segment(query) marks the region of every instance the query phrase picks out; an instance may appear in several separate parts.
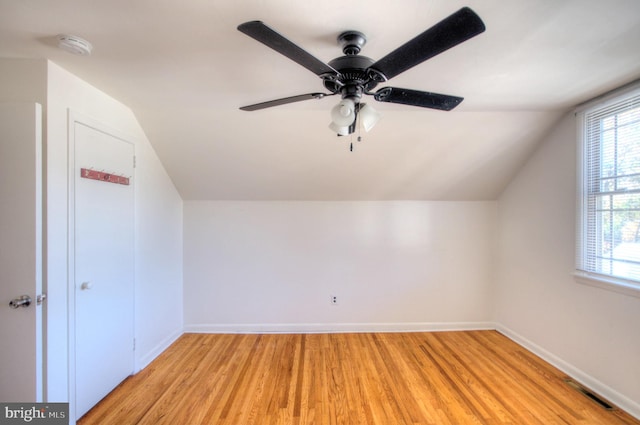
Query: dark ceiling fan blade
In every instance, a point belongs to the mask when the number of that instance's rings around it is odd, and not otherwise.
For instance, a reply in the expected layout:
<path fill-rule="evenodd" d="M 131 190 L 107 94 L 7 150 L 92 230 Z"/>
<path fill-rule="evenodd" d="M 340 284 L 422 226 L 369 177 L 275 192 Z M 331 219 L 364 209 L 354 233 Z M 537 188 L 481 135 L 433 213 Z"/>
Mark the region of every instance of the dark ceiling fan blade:
<path fill-rule="evenodd" d="M 311 71 L 320 76 L 328 74 L 339 74 L 335 69 L 316 58 L 283 36 L 260 21 L 249 21 L 238 26 L 238 30 L 271 48 Z"/>
<path fill-rule="evenodd" d="M 283 98 L 260 103 L 246 106 L 240 107 L 241 110 L 248 111 L 253 111 L 273 107 L 296 102 L 314 99 L 320 99 L 326 96 L 334 95 L 333 94 L 317 93 L 310 93 L 306 94 Z"/>
<path fill-rule="evenodd" d="M 407 89 L 391 87 L 386 87 L 377 91 L 374 95 L 375 100 L 383 102 L 395 103 L 448 111 L 450 111 L 463 101 L 462 97 L 453 96 L 435 93 L 419 91 Z"/>
<path fill-rule="evenodd" d="M 464 7 L 390 53 L 370 66 L 374 79 L 381 81 L 388 80 L 412 67 L 453 47 L 485 31 L 485 25 L 478 15 L 469 8 Z"/>

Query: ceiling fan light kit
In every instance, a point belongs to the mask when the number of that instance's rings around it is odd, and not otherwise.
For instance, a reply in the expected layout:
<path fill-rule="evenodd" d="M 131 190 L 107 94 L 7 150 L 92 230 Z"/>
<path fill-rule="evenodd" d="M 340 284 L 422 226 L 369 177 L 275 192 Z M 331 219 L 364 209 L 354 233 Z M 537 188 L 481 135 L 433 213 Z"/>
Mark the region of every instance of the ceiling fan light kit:
<path fill-rule="evenodd" d="M 351 98 L 345 98 L 337 105 L 332 108 L 331 115 L 332 121 L 328 127 L 335 132 L 338 136 L 345 136 L 354 133 L 355 130 L 361 128 L 369 132 L 381 117 L 380 113 L 368 104 L 362 103 L 355 103 Z"/>
<path fill-rule="evenodd" d="M 361 102 L 362 97 L 367 95 L 379 102 L 401 104 L 445 111 L 450 111 L 462 102 L 462 97 L 394 87 L 386 87 L 373 91 L 378 85 L 419 64 L 485 31 L 485 25 L 478 15 L 468 7 L 464 7 L 407 42 L 377 61 L 359 54 L 367 41 L 365 35 L 357 31 L 347 31 L 340 34 L 338 40 L 344 55 L 324 63 L 260 21 L 249 21 L 238 26 L 238 30 L 271 48 L 314 73 L 322 80 L 325 88 L 330 93 L 313 93 L 283 98 L 242 107 L 241 110 L 253 111 L 290 103 L 336 95 L 340 95 L 342 100 L 331 109 L 332 123 L 328 126 L 340 136 L 352 134 L 361 127 L 369 131 L 381 117 L 372 107 Z"/>

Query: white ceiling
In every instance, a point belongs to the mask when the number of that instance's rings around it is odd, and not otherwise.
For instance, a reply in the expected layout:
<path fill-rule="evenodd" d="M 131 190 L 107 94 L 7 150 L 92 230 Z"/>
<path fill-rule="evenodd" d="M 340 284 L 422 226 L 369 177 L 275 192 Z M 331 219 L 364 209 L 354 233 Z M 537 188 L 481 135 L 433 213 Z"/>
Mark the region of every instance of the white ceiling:
<path fill-rule="evenodd" d="M 317 2 L 294 0 L 106 0 L 0 0 L 0 58 L 47 58 L 129 106 L 137 116 L 148 137 L 184 199 L 267 200 L 380 200 L 393 199 L 472 200 L 495 199 L 544 134 L 573 106 L 640 77 L 640 0 L 362 0 Z M 388 85 L 462 96 L 466 100 L 452 112 L 445 112 L 369 101 L 383 116 L 379 124 L 349 151 L 350 136 L 339 138 L 328 129 L 330 108 L 339 100 L 336 96 L 252 112 L 237 110 L 241 106 L 293 95 L 323 91 L 321 80 L 314 74 L 240 32 L 236 25 L 251 20 L 261 20 L 324 62 L 342 55 L 335 37 L 349 28 L 365 33 L 369 39 L 361 54 L 378 59 L 465 5 L 470 7 L 486 22 L 486 32 L 393 78 Z M 95 47 L 90 57 L 76 57 L 55 48 L 55 35 L 66 32 L 88 39 Z"/>

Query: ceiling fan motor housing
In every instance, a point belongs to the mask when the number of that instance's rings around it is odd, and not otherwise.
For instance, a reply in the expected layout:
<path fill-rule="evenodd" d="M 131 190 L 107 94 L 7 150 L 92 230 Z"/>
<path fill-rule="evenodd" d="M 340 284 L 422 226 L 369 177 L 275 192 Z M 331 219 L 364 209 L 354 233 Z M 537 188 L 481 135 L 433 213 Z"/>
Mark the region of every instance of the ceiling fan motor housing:
<path fill-rule="evenodd" d="M 353 91 L 353 86 L 359 87 L 359 93 L 368 92 L 377 86 L 377 81 L 370 79 L 367 69 L 374 61 L 368 57 L 362 56 L 345 56 L 339 57 L 329 62 L 329 65 L 338 71 L 339 75 L 334 75 L 330 78 L 324 79 L 324 86 L 333 93 L 342 93 L 344 98 L 345 90 L 351 95 Z"/>
<path fill-rule="evenodd" d="M 325 88 L 334 93 L 340 93 L 343 98 L 351 98 L 357 101 L 361 98 L 362 94 L 370 91 L 377 85 L 377 81 L 373 80 L 367 70 L 374 63 L 373 59 L 359 55 L 362 48 L 366 43 L 366 37 L 363 33 L 351 30 L 342 33 L 337 37 L 338 42 L 342 47 L 343 52 L 345 56 L 338 57 L 329 62 L 329 65 L 336 70 L 339 74 L 326 75 L 323 79 Z"/>

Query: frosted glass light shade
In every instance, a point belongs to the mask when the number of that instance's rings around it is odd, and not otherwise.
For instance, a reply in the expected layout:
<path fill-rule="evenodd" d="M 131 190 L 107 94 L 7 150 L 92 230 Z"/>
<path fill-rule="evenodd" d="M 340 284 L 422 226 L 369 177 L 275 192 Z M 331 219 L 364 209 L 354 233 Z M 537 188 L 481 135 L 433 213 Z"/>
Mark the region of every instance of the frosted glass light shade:
<path fill-rule="evenodd" d="M 359 122 L 365 130 L 365 131 L 369 132 L 374 125 L 378 122 L 382 115 L 372 107 L 367 104 L 361 104 L 359 109 L 358 116 Z"/>
<path fill-rule="evenodd" d="M 355 103 L 350 99 L 342 99 L 337 105 L 332 108 L 331 113 L 332 124 L 341 127 L 348 127 L 354 122 L 356 117 L 355 108 Z"/>
<path fill-rule="evenodd" d="M 329 128 L 335 132 L 337 134 L 341 136 L 345 136 L 349 134 L 349 126 L 341 126 L 337 125 L 334 122 L 330 123 Z"/>

